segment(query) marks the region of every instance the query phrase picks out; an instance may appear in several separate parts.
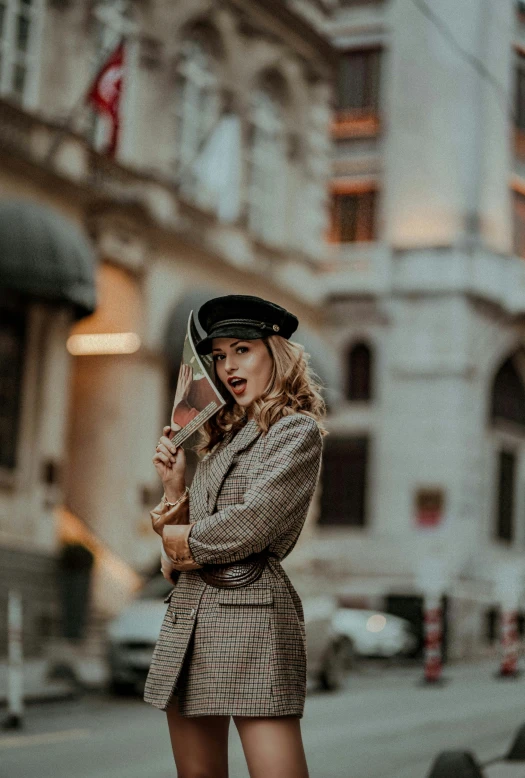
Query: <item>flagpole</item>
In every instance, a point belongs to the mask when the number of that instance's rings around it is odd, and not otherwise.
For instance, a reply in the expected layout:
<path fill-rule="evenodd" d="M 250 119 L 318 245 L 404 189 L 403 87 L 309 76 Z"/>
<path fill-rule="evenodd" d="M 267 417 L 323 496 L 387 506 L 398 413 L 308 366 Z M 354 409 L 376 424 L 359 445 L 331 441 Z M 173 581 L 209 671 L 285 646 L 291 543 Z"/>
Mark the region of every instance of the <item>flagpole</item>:
<path fill-rule="evenodd" d="M 83 90 L 80 96 L 66 117 L 61 127 L 57 128 L 44 160 L 45 164 L 50 165 L 54 157 L 66 135 L 71 131 L 73 121 L 79 116 L 86 107 L 86 96 L 102 66 L 108 57 L 121 42 L 125 42 L 135 36 L 131 35 L 123 36 L 119 33 L 116 37 L 112 45 L 103 49 L 97 59 L 96 67 L 94 67 L 89 79 L 88 88 Z"/>

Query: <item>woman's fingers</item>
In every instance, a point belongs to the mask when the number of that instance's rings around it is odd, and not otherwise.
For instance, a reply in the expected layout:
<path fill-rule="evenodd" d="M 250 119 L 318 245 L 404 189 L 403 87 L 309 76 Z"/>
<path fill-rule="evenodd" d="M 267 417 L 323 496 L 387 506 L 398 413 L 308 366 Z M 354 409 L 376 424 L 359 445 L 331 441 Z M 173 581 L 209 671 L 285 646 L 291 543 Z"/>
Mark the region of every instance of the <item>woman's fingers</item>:
<path fill-rule="evenodd" d="M 161 453 L 168 457 L 169 461 L 175 462 L 175 460 L 176 454 L 171 451 L 172 450 L 168 448 L 163 444 L 159 443 L 158 446 L 158 453 Z"/>
<path fill-rule="evenodd" d="M 168 451 L 175 450 L 177 448 L 167 436 L 162 436 L 159 441 L 159 445 L 161 445 L 165 446 Z M 175 451 L 172 452 L 175 453 Z"/>
<path fill-rule="evenodd" d="M 171 464 L 171 457 L 162 452 L 157 452 L 153 458 L 152 462 L 158 462 L 163 464 L 169 467 Z"/>

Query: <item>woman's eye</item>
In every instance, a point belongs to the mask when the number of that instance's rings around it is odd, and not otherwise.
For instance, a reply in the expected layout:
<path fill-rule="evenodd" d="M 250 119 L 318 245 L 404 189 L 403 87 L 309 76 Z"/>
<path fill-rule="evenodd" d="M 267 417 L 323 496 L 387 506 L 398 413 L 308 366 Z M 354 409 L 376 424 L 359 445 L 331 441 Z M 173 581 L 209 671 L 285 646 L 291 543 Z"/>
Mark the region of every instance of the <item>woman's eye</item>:
<path fill-rule="evenodd" d="M 213 355 L 213 360 L 216 361 L 225 356 L 222 354 L 215 354 L 217 355 Z M 248 351 L 249 350 L 248 347 L 242 346 L 243 347 L 238 347 L 236 348 L 236 352 L 238 352 L 240 350 Z"/>

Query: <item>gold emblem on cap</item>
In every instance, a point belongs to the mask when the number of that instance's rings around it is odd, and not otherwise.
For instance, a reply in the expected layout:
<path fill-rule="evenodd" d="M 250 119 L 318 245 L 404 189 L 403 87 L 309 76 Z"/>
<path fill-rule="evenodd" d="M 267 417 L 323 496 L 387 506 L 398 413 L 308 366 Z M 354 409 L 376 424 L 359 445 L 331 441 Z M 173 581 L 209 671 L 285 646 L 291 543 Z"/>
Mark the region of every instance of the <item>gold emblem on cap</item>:
<path fill-rule="evenodd" d="M 281 329 L 280 328 L 279 325 L 275 324 L 273 326 L 273 330 L 277 332 Z"/>

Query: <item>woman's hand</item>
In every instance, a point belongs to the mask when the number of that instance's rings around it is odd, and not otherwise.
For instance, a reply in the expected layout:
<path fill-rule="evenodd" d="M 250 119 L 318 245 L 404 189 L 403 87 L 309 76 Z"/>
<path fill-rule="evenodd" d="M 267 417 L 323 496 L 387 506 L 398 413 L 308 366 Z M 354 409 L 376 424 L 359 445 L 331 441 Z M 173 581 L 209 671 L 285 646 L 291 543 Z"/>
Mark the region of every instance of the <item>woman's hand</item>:
<path fill-rule="evenodd" d="M 189 525 L 189 500 L 186 496 L 182 501 L 175 506 L 167 506 L 162 500 L 150 513 L 153 530 L 164 540 L 163 529 L 169 525 Z"/>
<path fill-rule="evenodd" d="M 168 501 L 175 502 L 185 492 L 185 477 L 186 461 L 184 449 L 180 446 L 177 448 L 167 436 L 170 430 L 169 426 L 163 427 L 163 433 L 156 448 L 156 452 L 152 460 L 163 484 L 165 494 Z"/>

